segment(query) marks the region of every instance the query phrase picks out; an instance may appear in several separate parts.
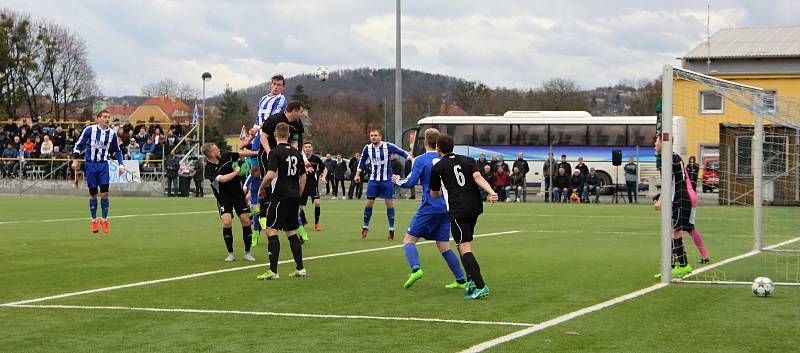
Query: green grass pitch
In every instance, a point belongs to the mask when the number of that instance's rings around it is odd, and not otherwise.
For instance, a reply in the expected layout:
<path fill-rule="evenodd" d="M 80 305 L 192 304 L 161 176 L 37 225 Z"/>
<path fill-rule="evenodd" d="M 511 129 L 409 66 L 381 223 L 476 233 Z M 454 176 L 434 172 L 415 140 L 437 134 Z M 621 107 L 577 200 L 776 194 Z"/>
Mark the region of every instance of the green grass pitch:
<path fill-rule="evenodd" d="M 433 244 L 418 245 L 425 276 L 410 289 L 401 288 L 409 270 L 399 240 L 418 203 L 410 201 L 396 201 L 398 233 L 394 242 L 386 241 L 385 205 L 377 202 L 368 239 L 359 239 L 363 201 L 322 199 L 322 232 L 309 231 L 311 239 L 303 248 L 305 258 L 393 246 L 398 247 L 306 261 L 308 278 L 288 278 L 293 262 L 279 265 L 280 281 L 258 281 L 255 277 L 266 269 L 259 267 L 35 302 L 30 305 L 73 306 L 81 308 L 44 308 L 0 307 L 0 352 L 109 352 L 113 351 L 224 352 L 456 352 L 527 327 L 508 324 L 537 324 L 655 284 L 659 255 L 658 214 L 648 205 L 555 205 L 539 203 L 486 205 L 475 234 L 504 233 L 475 239 L 474 251 L 493 294 L 486 301 L 464 301 L 461 291 L 442 287 L 453 279 Z M 0 204 L 0 304 L 100 288 L 253 265 L 242 260 L 241 228 L 234 226 L 236 263 L 224 263 L 225 251 L 214 199 L 132 198 L 112 197 L 111 208 L 111 218 L 111 234 L 90 234 L 85 197 L 1 197 Z M 773 298 L 756 298 L 746 286 L 673 285 L 497 346 L 490 352 L 696 352 L 796 351 L 800 345 L 800 287 L 778 287 Z M 752 246 L 748 209 L 705 206 L 700 209 L 698 225 L 703 231 L 712 259 L 719 260 L 747 252 Z M 764 215 L 784 222 L 769 222 L 766 246 L 798 235 L 800 209 L 772 209 Z M 757 257 L 718 268 L 720 273 L 746 272 L 760 263 Z M 146 311 L 89 307 L 188 309 L 208 312 Z M 268 262 L 264 240 L 253 250 L 259 265 Z M 292 260 L 288 243 L 282 235 L 281 260 Z M 690 261 L 697 260 L 697 250 L 687 237 Z M 439 319 L 448 321 L 399 320 L 403 318 Z M 287 316 L 282 314 L 331 315 L 327 316 Z"/>

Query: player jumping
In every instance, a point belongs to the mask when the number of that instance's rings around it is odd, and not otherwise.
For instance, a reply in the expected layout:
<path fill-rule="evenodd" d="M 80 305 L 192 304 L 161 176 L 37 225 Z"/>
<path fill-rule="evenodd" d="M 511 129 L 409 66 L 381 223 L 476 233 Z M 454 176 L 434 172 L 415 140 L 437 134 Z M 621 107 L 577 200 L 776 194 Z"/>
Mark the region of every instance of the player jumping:
<path fill-rule="evenodd" d="M 355 184 L 360 182 L 360 172 L 365 166 L 367 159 L 370 160 L 372 171 L 368 182 L 367 193 L 367 201 L 364 211 L 364 222 L 362 227 L 361 238 L 363 239 L 367 237 L 369 229 L 369 223 L 372 215 L 372 211 L 376 198 L 381 197 L 385 200 L 389 227 L 387 239 L 392 241 L 394 237 L 394 229 L 395 211 L 393 205 L 393 194 L 394 188 L 390 179 L 392 175 L 392 164 L 390 158 L 390 154 L 396 154 L 413 161 L 413 157 L 395 145 L 391 143 L 381 141 L 382 137 L 379 129 L 372 129 L 369 134 L 371 143 L 366 145 L 363 150 L 354 179 Z"/>
<path fill-rule="evenodd" d="M 102 214 L 99 222 L 104 234 L 109 232 L 108 218 L 109 204 L 108 193 L 110 180 L 108 159 L 112 157 L 112 152 L 118 163 L 118 172 L 120 176 L 124 174 L 122 155 L 117 138 L 117 134 L 109 126 L 110 113 L 104 109 L 96 114 L 96 124 L 86 127 L 81 134 L 79 139 L 74 148 L 72 168 L 77 171 L 79 166 L 78 157 L 86 147 L 85 158 L 86 163 L 85 170 L 85 176 L 89 192 L 89 208 L 92 219 L 91 224 L 92 233 L 98 233 L 97 204 L 97 194 L 99 185 L 101 199 L 100 203 Z"/>

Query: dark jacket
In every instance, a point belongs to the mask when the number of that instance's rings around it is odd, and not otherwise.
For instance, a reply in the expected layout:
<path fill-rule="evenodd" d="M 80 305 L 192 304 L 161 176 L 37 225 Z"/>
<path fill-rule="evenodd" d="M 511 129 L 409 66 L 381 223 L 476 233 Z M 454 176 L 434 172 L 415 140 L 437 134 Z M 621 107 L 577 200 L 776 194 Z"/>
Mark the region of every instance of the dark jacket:
<path fill-rule="evenodd" d="M 334 176 L 336 180 L 344 180 L 346 174 L 348 170 L 347 163 L 343 160 L 337 163 L 336 162 L 335 172 L 335 176 Z"/>
<path fill-rule="evenodd" d="M 584 181 L 584 177 L 580 174 L 576 176 L 576 175 L 573 174 L 570 179 L 570 188 L 573 189 L 580 189 L 583 187 Z"/>
<path fill-rule="evenodd" d="M 525 175 L 521 173 L 516 173 L 511 175 L 511 184 L 514 188 L 519 187 L 524 187 L 525 185 Z"/>
<path fill-rule="evenodd" d="M 334 179 L 335 171 L 337 166 L 337 162 L 334 158 L 330 158 L 324 161 L 325 166 L 328 170 L 328 180 L 332 180 Z"/>
<path fill-rule="evenodd" d="M 520 171 L 523 176 L 524 177 L 529 171 L 529 167 L 527 162 L 523 159 L 519 159 L 515 160 L 512 167 L 520 168 L 519 169 Z"/>
<path fill-rule="evenodd" d="M 482 171 L 484 166 L 486 165 L 490 165 L 490 167 L 492 167 L 492 163 L 484 158 L 484 160 L 480 161 L 482 160 L 478 159 L 477 162 Z"/>
<path fill-rule="evenodd" d="M 588 176 L 587 175 L 585 180 L 586 184 L 590 187 L 594 186 L 599 187 L 601 182 L 600 179 L 599 174 L 595 173 L 593 177 L 590 173 Z"/>
<path fill-rule="evenodd" d="M 166 171 L 166 176 L 169 178 L 175 178 L 178 176 L 178 172 L 180 168 L 180 161 L 175 158 L 171 158 L 166 161 L 165 169 Z"/>
<path fill-rule="evenodd" d="M 494 180 L 494 176 L 493 172 L 486 173 L 482 171 L 481 170 L 481 174 L 485 180 L 486 180 L 489 185 L 494 186 L 493 182 Z"/>
<path fill-rule="evenodd" d="M 585 164 L 577 164 L 575 168 L 579 169 L 581 172 L 581 176 L 586 177 L 588 174 L 589 176 L 589 170 L 588 166 L 584 163 Z"/>
<path fill-rule="evenodd" d="M 558 174 L 553 177 L 553 184 L 555 188 L 564 189 L 569 187 L 570 180 L 570 176 L 566 175 L 558 175 Z"/>
<path fill-rule="evenodd" d="M 557 165 L 555 172 L 554 170 L 554 175 L 557 175 L 558 173 L 558 169 L 560 168 L 564 168 L 565 170 L 565 175 L 569 177 L 572 175 L 572 170 L 571 165 L 567 162 L 559 162 Z"/>
<path fill-rule="evenodd" d="M 351 172 L 350 176 L 350 180 L 353 180 L 355 176 L 358 165 L 359 160 L 355 157 L 353 157 L 349 160 L 348 164 L 348 168 L 349 168 Z"/>
<path fill-rule="evenodd" d="M 543 177 L 547 178 L 551 176 L 551 171 L 554 178 L 558 173 L 556 163 L 554 158 L 550 158 L 544 162 L 542 171 L 543 173 Z"/>
<path fill-rule="evenodd" d="M 394 175 L 402 175 L 403 169 L 403 164 L 398 160 L 396 159 L 390 162 L 392 162 L 392 171 Z"/>

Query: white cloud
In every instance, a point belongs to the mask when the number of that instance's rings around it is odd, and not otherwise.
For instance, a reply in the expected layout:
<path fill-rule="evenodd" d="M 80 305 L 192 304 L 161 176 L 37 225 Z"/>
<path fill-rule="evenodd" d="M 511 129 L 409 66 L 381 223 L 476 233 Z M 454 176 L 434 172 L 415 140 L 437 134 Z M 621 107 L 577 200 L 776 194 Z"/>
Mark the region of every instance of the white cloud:
<path fill-rule="evenodd" d="M 210 71 L 215 77 L 206 87 L 209 94 L 221 93 L 227 83 L 237 89 L 260 83 L 277 71 L 288 76 L 313 71 L 316 66 L 325 65 L 333 70 L 360 67 L 394 67 L 395 24 L 394 3 L 363 0 L 308 0 L 300 2 L 280 1 L 154 0 L 128 1 L 79 0 L 66 2 L 58 0 L 6 0 L 10 8 L 55 21 L 72 29 L 86 40 L 101 89 L 108 95 L 137 94 L 142 85 L 167 77 L 201 86 L 200 73 Z M 612 84 L 623 78 L 655 77 L 664 63 L 677 63 L 673 60 L 705 39 L 706 4 L 690 0 L 621 0 L 605 2 L 534 0 L 530 1 L 496 0 L 487 12 L 487 2 L 456 0 L 443 0 L 434 2 L 403 2 L 403 67 L 456 76 L 496 86 L 523 88 L 540 85 L 543 80 L 553 77 L 564 77 L 576 80 L 584 87 Z M 763 26 L 796 25 L 795 15 L 800 9 L 798 1 L 779 0 L 770 6 L 744 0 L 712 1 L 711 31 L 728 26 Z"/>
<path fill-rule="evenodd" d="M 235 36 L 231 38 L 235 44 L 236 44 L 244 48 L 248 48 L 249 46 L 246 38 L 238 36 Z"/>

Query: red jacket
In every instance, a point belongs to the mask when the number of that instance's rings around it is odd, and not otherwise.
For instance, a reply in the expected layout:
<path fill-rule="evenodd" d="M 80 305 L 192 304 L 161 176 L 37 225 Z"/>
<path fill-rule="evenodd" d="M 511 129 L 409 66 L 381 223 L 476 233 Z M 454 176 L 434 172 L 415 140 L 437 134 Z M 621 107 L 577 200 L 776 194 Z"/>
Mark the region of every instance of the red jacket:
<path fill-rule="evenodd" d="M 502 169 L 503 168 L 498 168 L 498 171 L 495 173 L 493 183 L 494 186 L 500 186 L 504 187 L 508 185 L 509 185 L 509 174 Z"/>

